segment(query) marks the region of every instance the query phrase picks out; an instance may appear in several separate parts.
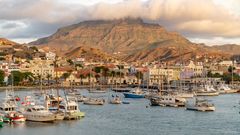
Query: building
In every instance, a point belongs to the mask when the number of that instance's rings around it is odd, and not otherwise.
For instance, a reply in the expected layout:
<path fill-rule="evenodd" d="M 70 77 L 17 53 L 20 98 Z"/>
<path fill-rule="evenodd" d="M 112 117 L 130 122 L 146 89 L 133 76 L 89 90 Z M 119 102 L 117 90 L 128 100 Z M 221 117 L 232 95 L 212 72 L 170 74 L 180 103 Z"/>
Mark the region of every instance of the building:
<path fill-rule="evenodd" d="M 49 60 L 53 60 L 54 61 L 56 57 L 56 54 L 52 52 L 51 53 L 50 51 L 46 53 L 46 59 Z"/>
<path fill-rule="evenodd" d="M 19 69 L 23 72 L 29 72 L 34 73 L 32 74 L 36 77 L 42 76 L 43 79 L 45 79 L 49 78 L 49 75 L 52 79 L 53 78 L 55 74 L 54 75 L 54 70 L 53 61 L 51 60 L 47 60 L 36 59 L 29 61 L 29 63 L 22 64 L 21 69 Z"/>
<path fill-rule="evenodd" d="M 143 77 L 144 82 L 148 82 L 150 86 L 151 85 L 157 85 L 162 82 L 165 81 L 179 80 L 180 76 L 180 72 L 179 68 L 175 67 L 167 68 L 158 67 L 154 66 L 155 67 L 150 67 L 147 72 L 144 72 Z"/>
<path fill-rule="evenodd" d="M 54 68 L 54 77 L 58 77 L 58 78 L 62 77 L 64 73 L 70 73 L 75 70 L 74 69 L 74 68 L 70 66 L 65 66 L 63 67 L 58 67 Z"/>
<path fill-rule="evenodd" d="M 191 60 L 188 65 L 184 67 L 184 71 L 193 72 L 193 77 L 196 77 L 203 76 L 204 70 L 203 64 L 201 63 L 194 64 L 193 60 L 192 62 Z"/>
<path fill-rule="evenodd" d="M 233 65 L 233 61 L 229 60 L 227 61 L 222 61 L 218 63 L 218 65 L 223 66 L 224 66 L 228 67 Z M 236 63 L 236 62 L 235 61 L 235 63 Z"/>

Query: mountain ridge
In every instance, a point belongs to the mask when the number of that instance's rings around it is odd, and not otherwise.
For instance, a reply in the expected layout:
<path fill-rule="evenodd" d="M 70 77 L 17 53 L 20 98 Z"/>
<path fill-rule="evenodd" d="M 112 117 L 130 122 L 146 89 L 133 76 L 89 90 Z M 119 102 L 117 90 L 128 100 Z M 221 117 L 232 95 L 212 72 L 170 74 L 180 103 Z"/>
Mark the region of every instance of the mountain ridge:
<path fill-rule="evenodd" d="M 180 34 L 175 32 L 169 32 L 163 27 L 158 24 L 145 23 L 142 19 L 137 18 L 135 19 L 129 18 L 125 19 L 111 20 L 98 20 L 86 21 L 64 27 L 58 29 L 55 33 L 48 37 L 42 38 L 30 43 L 31 45 L 35 45 L 46 50 L 50 50 L 56 52 L 58 55 L 63 56 L 71 57 L 69 52 L 71 52 L 75 49 L 79 47 L 86 47 L 98 49 L 107 55 L 113 55 L 123 60 L 128 62 L 141 61 L 152 61 L 162 59 L 165 57 L 169 57 L 172 60 L 176 59 L 179 55 L 183 54 L 187 54 L 184 59 L 188 59 L 192 58 L 199 59 L 206 56 L 210 56 L 217 59 L 226 59 L 230 57 L 228 52 L 220 49 L 214 49 L 214 47 L 209 47 L 205 45 L 193 43 L 184 37 Z M 180 49 L 183 52 L 179 53 Z M 76 52 L 74 56 L 77 56 Z"/>

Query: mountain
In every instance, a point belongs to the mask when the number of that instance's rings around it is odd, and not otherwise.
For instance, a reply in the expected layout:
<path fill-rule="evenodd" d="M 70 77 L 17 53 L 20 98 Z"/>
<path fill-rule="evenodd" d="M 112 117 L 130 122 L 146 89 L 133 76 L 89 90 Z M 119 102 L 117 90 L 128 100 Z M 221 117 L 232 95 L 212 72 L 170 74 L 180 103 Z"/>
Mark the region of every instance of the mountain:
<path fill-rule="evenodd" d="M 18 43 L 11 41 L 5 38 L 0 38 L 0 45 L 12 45 L 10 46 L 14 45 L 18 45 Z"/>
<path fill-rule="evenodd" d="M 227 44 L 223 45 L 216 45 L 211 48 L 213 48 L 218 50 L 227 52 L 231 54 L 240 55 L 240 45 L 234 44 Z"/>
<path fill-rule="evenodd" d="M 105 53 L 98 49 L 82 46 L 80 47 L 78 47 L 71 51 L 65 54 L 66 57 L 72 59 L 77 57 L 81 57 L 86 59 L 87 60 L 102 61 L 102 60 L 105 61 L 109 61 L 117 59 L 113 57 L 112 56 Z"/>
<path fill-rule="evenodd" d="M 6 58 L 13 59 L 9 56 L 11 56 L 19 58 L 31 59 L 37 57 L 43 57 L 46 55 L 42 52 L 38 51 L 39 50 L 35 47 L 30 47 L 27 45 L 20 44 L 12 41 L 5 38 L 0 38 L 0 54 L 1 60 L 6 60 Z"/>
<path fill-rule="evenodd" d="M 75 52 L 75 57 L 80 55 L 76 49 L 80 47 L 84 47 L 93 48 L 97 49 L 102 52 L 105 56 L 110 55 L 121 59 L 130 62 L 143 61 L 166 60 L 179 60 L 181 54 L 184 60 L 195 58 L 200 59 L 206 56 L 213 58 L 220 59 L 229 57 L 229 55 L 220 50 L 214 50 L 213 48 L 200 44 L 196 44 L 191 42 L 184 37 L 178 33 L 174 32 L 170 32 L 161 26 L 156 24 L 147 23 L 140 19 L 124 18 L 126 19 L 112 20 L 105 21 L 107 20 L 86 21 L 58 29 L 56 33 L 48 37 L 42 38 L 30 43 L 32 45 L 36 45 L 41 48 L 45 50 L 50 50 L 56 52 L 58 55 L 63 56 L 70 57 L 71 52 Z"/>

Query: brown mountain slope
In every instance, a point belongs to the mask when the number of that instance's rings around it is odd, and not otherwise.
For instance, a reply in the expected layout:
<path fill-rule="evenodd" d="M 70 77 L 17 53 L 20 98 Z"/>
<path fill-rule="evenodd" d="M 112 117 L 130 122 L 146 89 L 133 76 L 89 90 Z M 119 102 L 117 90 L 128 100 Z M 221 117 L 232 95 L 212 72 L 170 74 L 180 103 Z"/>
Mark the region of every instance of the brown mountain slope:
<path fill-rule="evenodd" d="M 5 38 L 0 38 L 0 48 L 1 56 L 4 57 L 8 57 L 10 60 L 11 58 L 6 55 L 8 55 L 19 58 L 30 59 L 37 57 L 43 57 L 46 55 L 42 52 L 38 51 L 39 50 L 35 47 L 30 47 L 25 44 L 20 44 L 9 40 Z"/>
<path fill-rule="evenodd" d="M 40 45 L 40 47 L 46 50 L 51 50 L 56 52 L 59 56 L 64 56 L 70 52 L 74 51 L 77 47 L 83 46 L 91 48 L 96 48 L 110 55 L 114 54 L 118 57 L 123 59 L 123 60 L 131 62 L 139 60 L 156 60 L 164 58 L 174 59 L 178 58 L 179 54 L 179 50 L 181 50 L 181 54 L 186 54 L 184 59 L 196 58 L 201 57 L 206 55 L 220 58 L 226 56 L 220 51 L 215 51 L 215 50 L 205 46 L 192 43 L 185 38 L 179 34 L 174 32 L 169 32 L 159 25 L 155 24 L 149 24 L 144 22 L 140 19 L 131 19 L 127 18 L 127 19 L 114 20 L 110 21 L 87 21 L 76 24 L 62 28 L 52 35 L 48 37 L 40 39 L 29 44 L 36 45 Z M 81 55 L 76 52 L 74 56 Z"/>
<path fill-rule="evenodd" d="M 82 47 L 78 47 L 71 51 L 65 54 L 66 57 L 72 59 L 72 58 L 81 57 L 87 59 L 85 60 L 89 60 L 98 61 L 98 62 L 104 60 L 102 61 L 107 61 L 115 59 L 115 58 L 111 56 L 106 54 L 107 53 L 104 53 L 98 49 L 92 48 L 81 46 Z"/>
<path fill-rule="evenodd" d="M 11 41 L 5 38 L 0 38 L 0 45 L 17 45 L 18 43 Z"/>
<path fill-rule="evenodd" d="M 217 45 L 210 48 L 212 48 L 222 51 L 229 52 L 227 53 L 233 54 L 240 55 L 240 45 L 232 44 L 226 44 L 224 45 Z"/>

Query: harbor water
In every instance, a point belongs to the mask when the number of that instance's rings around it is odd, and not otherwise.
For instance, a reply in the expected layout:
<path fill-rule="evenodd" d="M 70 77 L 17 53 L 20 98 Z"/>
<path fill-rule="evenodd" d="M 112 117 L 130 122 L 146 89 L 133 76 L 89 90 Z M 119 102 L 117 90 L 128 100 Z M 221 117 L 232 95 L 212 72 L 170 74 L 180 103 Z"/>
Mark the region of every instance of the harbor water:
<path fill-rule="evenodd" d="M 240 135 L 240 107 L 239 103 L 240 99 L 240 94 L 227 94 L 214 97 L 208 97 L 215 105 L 217 111 L 211 112 L 201 112 L 189 111 L 184 108 L 154 107 L 149 106 L 149 100 L 145 99 L 122 99 L 131 103 L 127 104 L 116 105 L 107 103 L 102 106 L 92 106 L 80 104 L 81 111 L 85 112 L 85 116 L 82 120 L 62 121 L 51 123 L 28 122 L 15 124 L 4 124 L 4 128 L 0 128 L 0 135 L 206 135 L 220 135 L 225 134 L 236 135 Z M 107 100 L 111 93 L 106 93 L 104 94 L 93 94 L 90 96 L 103 97 Z M 25 95 L 28 91 L 17 91 L 15 95 Z M 5 96 L 5 92 L 0 92 L 0 96 L 1 100 Z M 84 92 L 85 95 L 88 96 L 88 93 Z"/>

